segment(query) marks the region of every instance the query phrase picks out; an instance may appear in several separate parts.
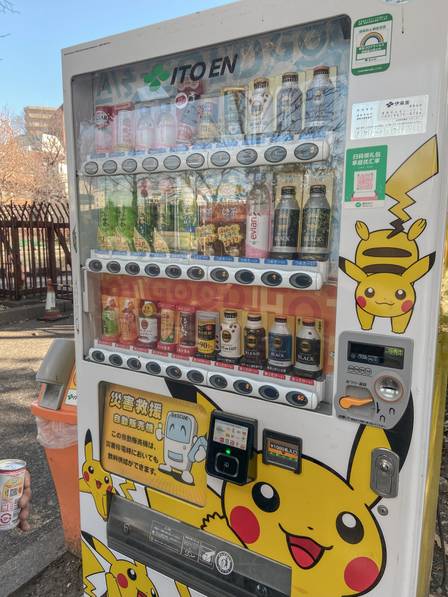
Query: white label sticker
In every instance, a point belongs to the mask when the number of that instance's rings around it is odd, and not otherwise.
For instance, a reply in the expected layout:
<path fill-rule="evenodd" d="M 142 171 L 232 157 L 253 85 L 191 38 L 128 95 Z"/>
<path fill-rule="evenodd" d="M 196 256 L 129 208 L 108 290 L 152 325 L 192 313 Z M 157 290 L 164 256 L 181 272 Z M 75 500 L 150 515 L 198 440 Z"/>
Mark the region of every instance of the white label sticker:
<path fill-rule="evenodd" d="M 428 105 L 429 95 L 395 98 L 369 102 L 354 103 L 352 107 L 351 140 L 386 137 L 425 133 L 427 125 Z"/>
<path fill-rule="evenodd" d="M 78 401 L 77 390 L 75 389 L 69 389 L 66 396 L 65 400 L 65 404 L 68 405 L 72 406 L 76 406 Z"/>

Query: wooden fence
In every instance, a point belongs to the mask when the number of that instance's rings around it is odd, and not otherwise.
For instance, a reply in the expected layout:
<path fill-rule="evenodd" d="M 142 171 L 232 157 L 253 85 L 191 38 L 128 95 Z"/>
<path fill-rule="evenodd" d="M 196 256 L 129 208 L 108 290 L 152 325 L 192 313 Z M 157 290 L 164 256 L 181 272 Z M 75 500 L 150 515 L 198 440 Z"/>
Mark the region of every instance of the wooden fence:
<path fill-rule="evenodd" d="M 67 205 L 59 203 L 26 203 L 22 205 L 10 204 L 0 204 L 0 298 L 15 300 L 25 297 L 45 297 L 48 277 L 52 279 L 59 298 L 72 298 L 72 284 L 69 233 L 69 213 Z"/>

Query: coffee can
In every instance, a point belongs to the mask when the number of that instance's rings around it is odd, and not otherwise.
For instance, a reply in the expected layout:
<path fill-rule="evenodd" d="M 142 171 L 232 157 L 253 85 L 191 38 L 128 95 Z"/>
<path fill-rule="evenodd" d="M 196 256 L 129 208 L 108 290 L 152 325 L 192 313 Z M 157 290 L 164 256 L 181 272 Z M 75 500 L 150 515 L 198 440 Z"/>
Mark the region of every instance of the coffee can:
<path fill-rule="evenodd" d="M 0 531 L 5 531 L 14 528 L 18 525 L 20 512 L 19 501 L 23 493 L 26 465 L 25 461 L 14 459 L 5 459 L 0 461 Z"/>

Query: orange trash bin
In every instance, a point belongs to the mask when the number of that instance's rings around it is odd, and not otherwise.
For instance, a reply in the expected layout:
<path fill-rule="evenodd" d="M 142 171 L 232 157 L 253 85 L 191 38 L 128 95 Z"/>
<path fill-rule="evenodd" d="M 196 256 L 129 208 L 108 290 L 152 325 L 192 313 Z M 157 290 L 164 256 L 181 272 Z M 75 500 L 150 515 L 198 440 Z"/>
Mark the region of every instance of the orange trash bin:
<path fill-rule="evenodd" d="M 45 406 L 45 396 L 50 389 L 51 384 L 42 383 L 38 398 L 31 404 L 31 411 L 35 416 L 38 429 L 38 440 L 44 448 L 54 483 L 58 499 L 63 527 L 66 546 L 69 551 L 79 556 L 81 552 L 80 537 L 80 509 L 78 475 L 77 433 L 76 385 L 75 368 L 73 367 L 69 380 L 64 391 L 64 396 L 58 409 L 49 408 Z"/>

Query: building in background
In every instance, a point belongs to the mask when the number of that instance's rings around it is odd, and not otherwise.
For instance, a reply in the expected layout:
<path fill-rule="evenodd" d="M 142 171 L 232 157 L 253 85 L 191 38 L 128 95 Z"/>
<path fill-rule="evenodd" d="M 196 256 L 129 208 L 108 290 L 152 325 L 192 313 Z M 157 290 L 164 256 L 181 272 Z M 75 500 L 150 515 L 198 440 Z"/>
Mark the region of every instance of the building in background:
<path fill-rule="evenodd" d="M 24 115 L 25 133 L 31 147 L 36 150 L 42 150 L 42 141 L 43 135 L 56 135 L 59 139 L 63 132 L 63 114 L 62 105 L 58 108 L 42 106 L 28 106 L 24 108 Z M 63 142 L 62 137 L 59 141 Z"/>

